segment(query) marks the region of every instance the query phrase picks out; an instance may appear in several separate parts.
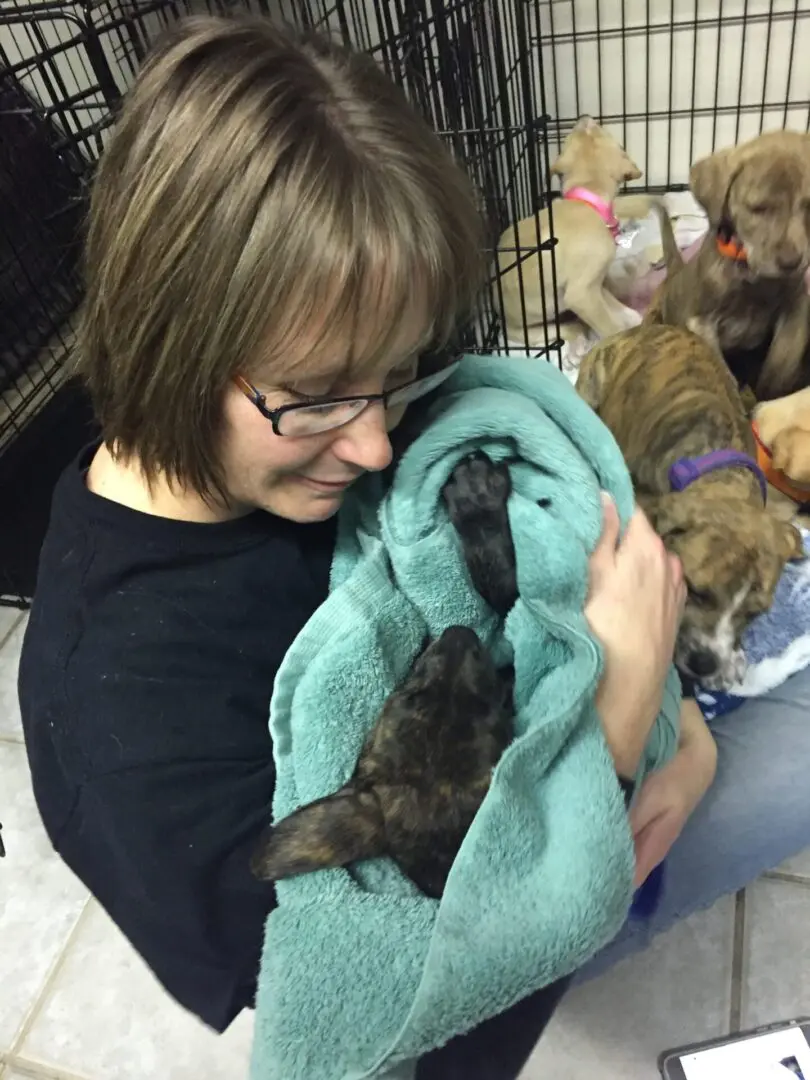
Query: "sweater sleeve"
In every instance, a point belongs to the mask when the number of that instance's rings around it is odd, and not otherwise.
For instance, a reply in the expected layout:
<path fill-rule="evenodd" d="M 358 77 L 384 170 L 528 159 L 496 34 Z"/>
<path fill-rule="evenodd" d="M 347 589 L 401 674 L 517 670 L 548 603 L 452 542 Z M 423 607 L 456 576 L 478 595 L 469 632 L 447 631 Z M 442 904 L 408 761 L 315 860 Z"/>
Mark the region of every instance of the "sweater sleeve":
<path fill-rule="evenodd" d="M 274 904 L 273 888 L 252 878 L 248 868 L 251 852 L 267 819 L 273 770 L 257 768 L 254 762 L 232 760 L 208 763 L 189 761 L 142 766 L 93 778 L 80 789 L 75 808 L 56 846 L 69 866 L 85 882 L 167 990 L 181 1004 L 219 1032 L 224 1030 L 243 1008 L 253 1006 L 266 916 Z"/>

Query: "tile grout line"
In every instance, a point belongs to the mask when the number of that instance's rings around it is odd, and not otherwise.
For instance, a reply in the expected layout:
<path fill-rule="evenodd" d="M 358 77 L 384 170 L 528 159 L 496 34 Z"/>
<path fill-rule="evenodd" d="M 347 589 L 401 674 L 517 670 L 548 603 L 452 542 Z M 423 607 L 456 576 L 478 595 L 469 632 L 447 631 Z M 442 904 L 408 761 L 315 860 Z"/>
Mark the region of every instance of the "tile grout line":
<path fill-rule="evenodd" d="M 732 965 L 730 985 L 729 1030 L 732 1034 L 740 1031 L 742 1022 L 742 1004 L 746 935 L 746 889 L 740 889 L 735 896 L 733 944 L 732 949 Z"/>
<path fill-rule="evenodd" d="M 810 877 L 785 871 L 776 870 L 765 872 L 762 876 L 764 879 L 793 884 L 806 887 L 810 887 Z"/>
<path fill-rule="evenodd" d="M 16 1057 L 25 1040 L 30 1033 L 54 984 L 66 961 L 67 955 L 85 920 L 90 907 L 92 898 L 88 896 L 71 929 L 68 934 L 63 946 L 47 974 L 38 993 L 27 1014 L 22 1021 L 7 1053 L 7 1065 L 13 1066 Z"/>
<path fill-rule="evenodd" d="M 88 1080 L 87 1076 L 64 1070 L 56 1066 L 38 1062 L 34 1059 L 16 1057 L 8 1062 L 8 1066 L 18 1072 L 23 1076 L 32 1080 Z"/>
<path fill-rule="evenodd" d="M 0 650 L 2 650 L 15 632 L 20 624 L 26 611 L 19 611 L 17 619 L 13 622 L 8 630 L 0 639 Z"/>

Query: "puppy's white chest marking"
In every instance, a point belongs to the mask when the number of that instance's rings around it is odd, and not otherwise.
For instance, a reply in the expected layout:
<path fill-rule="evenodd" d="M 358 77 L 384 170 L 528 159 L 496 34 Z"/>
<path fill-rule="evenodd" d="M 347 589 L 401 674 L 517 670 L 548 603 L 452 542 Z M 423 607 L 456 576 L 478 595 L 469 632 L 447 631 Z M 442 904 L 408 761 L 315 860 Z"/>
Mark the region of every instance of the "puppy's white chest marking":
<path fill-rule="evenodd" d="M 744 677 L 746 664 L 743 650 L 735 648 L 734 618 L 745 602 L 751 587 L 747 582 L 734 595 L 716 623 L 714 630 L 711 634 L 698 635 L 699 645 L 714 655 L 718 662 L 718 669 L 714 678 L 704 681 L 708 689 L 714 688 L 708 684 L 716 682 L 721 687 L 739 682 Z"/>

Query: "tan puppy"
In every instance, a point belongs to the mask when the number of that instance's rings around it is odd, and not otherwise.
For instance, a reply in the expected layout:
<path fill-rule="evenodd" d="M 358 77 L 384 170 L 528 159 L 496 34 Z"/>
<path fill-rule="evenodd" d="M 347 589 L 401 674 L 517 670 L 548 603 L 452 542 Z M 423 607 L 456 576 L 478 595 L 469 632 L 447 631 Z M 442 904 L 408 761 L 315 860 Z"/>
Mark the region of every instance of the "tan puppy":
<path fill-rule="evenodd" d="M 803 557 L 800 533 L 791 525 L 778 521 L 766 512 L 759 478 L 744 465 L 724 467 L 700 476 L 680 491 L 673 491 L 670 469 L 684 458 L 692 461 L 715 451 L 730 450 L 755 460 L 755 444 L 736 384 L 716 350 L 685 328 L 645 325 L 598 344 L 582 361 L 577 391 L 594 408 L 616 438 L 633 477 L 637 498 L 669 550 L 681 557 L 689 594 L 675 656 L 679 668 L 709 688 L 721 689 L 735 682 L 745 674 L 741 637 L 752 617 L 768 609 L 786 561 Z"/>
<path fill-rule="evenodd" d="M 773 467 L 781 471 L 790 479 L 801 485 L 810 485 L 810 388 L 805 388 L 797 393 L 759 405 L 754 414 L 761 440 L 771 450 Z"/>
<path fill-rule="evenodd" d="M 770 132 L 737 147 L 720 151 L 694 164 L 690 177 L 691 191 L 707 212 L 711 230 L 695 259 L 684 265 L 679 257 L 668 264 L 668 277 L 644 320 L 687 326 L 717 346 L 728 360 L 734 355 L 761 349 L 764 354 L 755 389 L 760 400 L 785 395 L 807 383 L 806 361 L 810 323 L 804 277 L 810 263 L 810 135 L 789 131 Z"/>
<path fill-rule="evenodd" d="M 605 279 L 616 253 L 615 239 L 599 212 L 585 202 L 557 199 L 553 206 L 553 225 L 555 237 L 556 296 L 550 252 L 538 250 L 551 236 L 548 210 L 524 219 L 504 232 L 498 244 L 498 266 L 506 268 L 500 280 L 507 333 L 511 341 L 524 338 L 524 315 L 530 345 L 544 346 L 546 341 L 546 325 L 553 323 L 555 312 L 568 311 L 602 337 L 641 322 L 638 313 L 626 307 L 605 288 Z M 615 196 L 621 183 L 640 178 L 642 173 L 620 145 L 588 115 L 577 122 L 550 171 L 561 177 L 563 194 L 579 187 L 588 190 L 610 207 L 618 220 L 645 217 L 662 200 L 654 195 Z"/>

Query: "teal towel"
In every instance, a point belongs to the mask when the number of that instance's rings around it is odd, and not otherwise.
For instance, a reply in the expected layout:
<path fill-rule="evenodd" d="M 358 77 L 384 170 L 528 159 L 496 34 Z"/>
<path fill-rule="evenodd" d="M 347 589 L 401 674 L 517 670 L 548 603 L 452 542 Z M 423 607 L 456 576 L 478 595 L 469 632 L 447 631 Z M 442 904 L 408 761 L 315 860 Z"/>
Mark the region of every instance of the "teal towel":
<path fill-rule="evenodd" d="M 437 635 L 452 623 L 472 626 L 500 662 L 514 661 L 516 737 L 495 770 L 492 785 L 455 861 L 441 902 L 424 898 L 389 859 L 369 860 L 352 868 L 316 872 L 278 883 L 278 908 L 269 916 L 258 993 L 251 1080 L 341 1080 L 409 1074 L 406 1064 L 580 966 L 615 935 L 627 916 L 632 897 L 633 851 L 624 802 L 592 701 L 603 657 L 583 618 L 589 556 L 601 531 L 600 488 L 612 493 L 625 524 L 634 504 L 631 482 L 613 437 L 552 365 L 520 359 L 467 357 L 429 409 L 430 422 L 402 457 L 386 495 L 379 477 L 364 477 L 341 511 L 330 594 L 290 648 L 276 679 L 270 722 L 277 768 L 274 820 L 341 787 L 353 773 L 363 742 L 385 699 L 406 675 L 427 633 Z M 516 455 L 509 512 L 515 545 L 520 598 L 504 625 L 471 587 L 455 531 L 444 508 L 440 490 L 459 459 L 479 446 L 495 461 Z M 640 773 L 663 763 L 676 749 L 680 690 L 674 670 Z"/>

